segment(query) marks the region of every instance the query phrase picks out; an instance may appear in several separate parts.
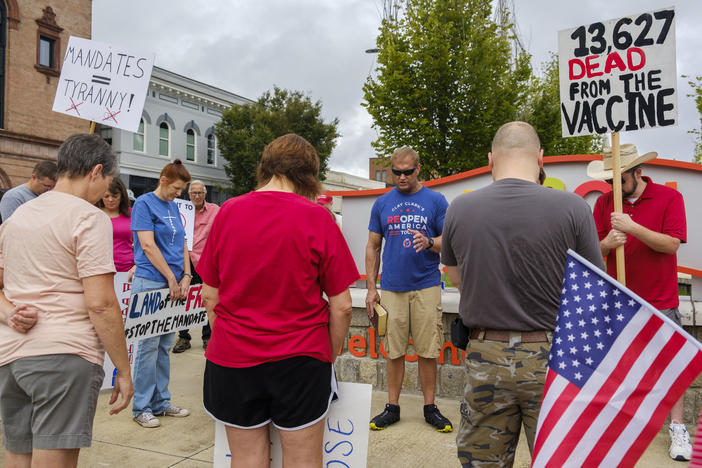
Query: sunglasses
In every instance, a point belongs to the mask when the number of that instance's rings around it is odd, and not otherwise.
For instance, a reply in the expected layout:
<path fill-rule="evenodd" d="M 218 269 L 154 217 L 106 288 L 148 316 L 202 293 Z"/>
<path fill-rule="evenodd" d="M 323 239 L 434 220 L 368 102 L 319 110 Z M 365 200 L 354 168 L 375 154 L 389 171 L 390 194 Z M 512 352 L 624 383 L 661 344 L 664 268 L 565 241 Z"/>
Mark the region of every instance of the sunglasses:
<path fill-rule="evenodd" d="M 624 174 L 629 174 L 633 176 L 636 171 L 640 166 L 641 165 L 639 165 L 625 171 L 621 173 L 621 181 L 623 185 L 626 182 L 624 178 Z M 604 181 L 611 186 L 613 182 L 613 179 L 608 179 Z"/>
<path fill-rule="evenodd" d="M 613 179 L 608 179 L 604 181 L 611 186 L 613 183 Z M 622 185 L 625 184 L 625 181 L 623 177 L 622 176 L 621 181 Z"/>
<path fill-rule="evenodd" d="M 406 170 L 400 170 L 393 168 L 391 169 L 393 174 L 397 176 L 406 175 L 404 176 L 409 176 L 413 174 L 416 171 L 417 167 L 415 166 L 414 168 Z"/>

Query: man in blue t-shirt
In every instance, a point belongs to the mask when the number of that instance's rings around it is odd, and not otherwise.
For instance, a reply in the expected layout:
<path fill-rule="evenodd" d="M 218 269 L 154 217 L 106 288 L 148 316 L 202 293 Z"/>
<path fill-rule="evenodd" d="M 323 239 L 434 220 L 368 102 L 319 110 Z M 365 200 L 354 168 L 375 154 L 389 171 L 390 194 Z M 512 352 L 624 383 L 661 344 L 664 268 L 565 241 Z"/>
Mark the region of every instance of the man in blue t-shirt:
<path fill-rule="evenodd" d="M 404 375 L 405 354 L 411 335 L 418 358 L 418 371 L 424 399 L 424 415 L 426 422 L 442 432 L 452 432 L 452 423 L 442 415 L 434 403 L 437 362 L 443 340 L 439 256 L 444 218 L 448 204 L 444 196 L 425 187 L 418 182 L 420 167 L 418 153 L 408 146 L 396 149 L 391 158 L 391 168 L 397 183 L 395 188 L 377 199 L 372 208 L 369 226 L 369 237 L 365 255 L 367 290 L 366 305 L 369 318 L 374 316 L 374 304 L 380 302 L 388 310 L 387 329 L 384 345 L 387 355 L 388 401 L 383 412 L 371 420 L 370 428 L 376 430 L 384 429 L 400 419 L 399 397 Z M 376 286 L 383 238 L 385 242 L 381 280 L 382 300 Z"/>

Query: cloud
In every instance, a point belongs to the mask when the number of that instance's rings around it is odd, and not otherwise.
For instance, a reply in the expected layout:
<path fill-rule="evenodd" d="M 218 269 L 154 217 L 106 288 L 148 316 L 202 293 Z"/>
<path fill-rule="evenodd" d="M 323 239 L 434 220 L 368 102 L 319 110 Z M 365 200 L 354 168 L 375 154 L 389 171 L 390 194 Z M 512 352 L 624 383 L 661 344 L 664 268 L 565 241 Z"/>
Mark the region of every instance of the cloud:
<path fill-rule="evenodd" d="M 376 137 L 371 118 L 361 105 L 363 85 L 376 58 L 363 52 L 375 46 L 383 0 L 312 0 L 251 2 L 247 1 L 176 2 L 165 0 L 138 1 L 134 0 L 93 0 L 93 38 L 125 47 L 154 52 L 158 66 L 254 100 L 274 86 L 301 91 L 322 102 L 324 120 L 339 118 L 341 136 L 330 160 L 332 169 L 367 176 L 368 157 L 375 156 L 370 144 Z M 702 15 L 702 2 L 645 0 L 620 2 L 597 0 L 573 3 L 556 0 L 514 0 L 517 20 L 525 43 L 533 55 L 535 70 L 547 59 L 549 51 L 557 52 L 557 30 L 676 4 L 678 74 L 702 75 L 696 55 L 701 43 L 697 21 Z M 623 134 L 623 141 L 634 141 L 645 150 L 652 149 L 679 159 L 689 159 L 694 145 L 693 138 L 685 132 L 699 125 L 699 119 L 685 80 L 678 80 L 679 124 L 675 129 L 658 129 Z"/>

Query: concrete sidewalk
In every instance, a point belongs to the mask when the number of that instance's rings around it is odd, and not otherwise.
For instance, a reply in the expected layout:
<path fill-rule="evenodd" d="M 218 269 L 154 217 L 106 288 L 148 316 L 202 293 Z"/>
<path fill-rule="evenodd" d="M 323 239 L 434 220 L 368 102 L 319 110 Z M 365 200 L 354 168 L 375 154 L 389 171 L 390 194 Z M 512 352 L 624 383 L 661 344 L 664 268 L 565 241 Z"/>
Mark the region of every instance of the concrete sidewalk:
<path fill-rule="evenodd" d="M 144 429 L 132 420 L 130 408 L 115 416 L 108 415 L 109 391 L 100 395 L 95 421 L 92 446 L 81 451 L 79 467 L 193 467 L 211 467 L 214 453 L 214 423 L 202 410 L 202 377 L 204 369 L 204 359 L 199 336 L 199 330 L 195 330 L 192 349 L 180 354 L 171 354 L 171 391 L 173 404 L 190 409 L 192 414 L 186 418 L 160 418 L 162 427 L 154 429 Z M 403 395 L 400 400 L 402 420 L 384 431 L 370 431 L 368 467 L 395 468 L 418 467 L 454 468 L 458 466 L 455 443 L 455 433 L 438 433 L 424 422 L 422 411 L 422 397 L 414 395 Z M 665 467 L 687 467 L 686 463 L 672 461 L 667 454 L 667 434 L 661 430 L 636 467 L 656 468 Z M 443 414 L 457 426 L 459 422 L 459 401 L 450 399 L 441 399 L 436 402 Z M 530 459 L 528 449 L 523 439 L 518 447 L 515 468 L 529 468 Z M 381 412 L 388 396 L 383 392 L 373 392 L 371 416 Z M 0 466 L 4 466 L 4 449 L 0 455 Z"/>

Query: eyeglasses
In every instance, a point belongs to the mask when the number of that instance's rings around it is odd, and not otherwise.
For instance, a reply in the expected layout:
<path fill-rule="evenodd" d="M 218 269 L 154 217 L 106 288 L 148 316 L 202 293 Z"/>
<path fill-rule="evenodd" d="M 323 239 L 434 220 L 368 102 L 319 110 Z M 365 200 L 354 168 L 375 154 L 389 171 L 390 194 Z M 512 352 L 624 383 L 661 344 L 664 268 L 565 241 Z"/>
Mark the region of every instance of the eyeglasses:
<path fill-rule="evenodd" d="M 194 195 L 195 196 L 205 195 L 205 192 L 195 191 L 191 192 L 188 193 L 192 196 Z"/>
<path fill-rule="evenodd" d="M 406 175 L 404 176 L 409 176 L 413 174 L 416 171 L 417 167 L 415 166 L 414 168 L 406 170 L 401 170 L 393 168 L 391 169 L 393 174 L 397 176 Z"/>

